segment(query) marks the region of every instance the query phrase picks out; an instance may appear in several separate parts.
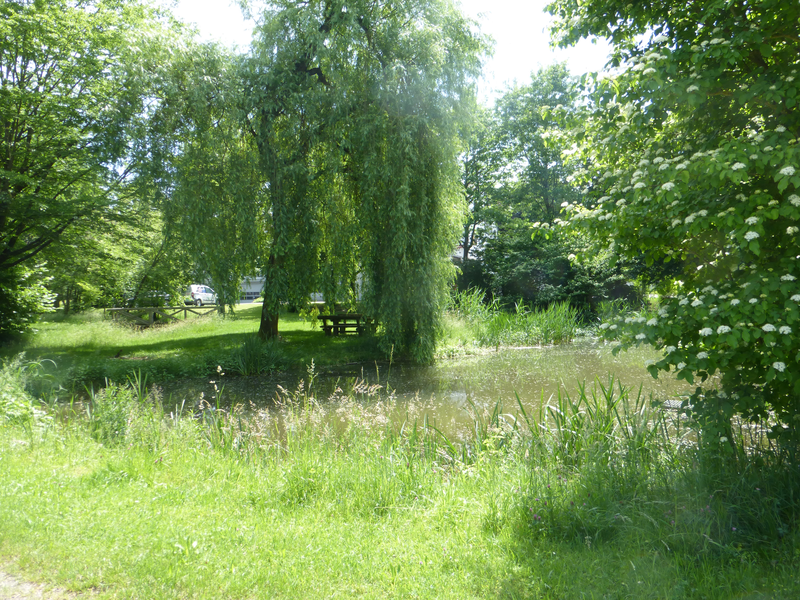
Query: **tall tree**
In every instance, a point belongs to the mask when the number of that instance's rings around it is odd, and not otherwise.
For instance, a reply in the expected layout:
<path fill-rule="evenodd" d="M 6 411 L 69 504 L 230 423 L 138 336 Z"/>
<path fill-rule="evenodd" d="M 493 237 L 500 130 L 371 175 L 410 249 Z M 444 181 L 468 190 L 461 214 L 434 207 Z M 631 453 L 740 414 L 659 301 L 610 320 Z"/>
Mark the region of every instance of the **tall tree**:
<path fill-rule="evenodd" d="M 679 4 L 601 0 L 556 0 L 550 8 L 559 17 L 557 29 L 564 44 L 590 34 L 612 38 L 617 75 L 588 81 L 597 107 L 574 132 L 590 168 L 584 181 L 594 201 L 587 209 L 576 207 L 574 218 L 602 240 L 612 239 L 620 252 L 632 256 L 642 253 L 650 260 L 683 260 L 679 294 L 664 297 L 659 316 L 643 322 L 606 324 L 606 332 L 621 333 L 622 347 L 647 341 L 664 350 L 664 357 L 649 367 L 653 374 L 670 371 L 689 381 L 721 373 L 720 389 L 696 394 L 692 405 L 722 427 L 735 413 L 758 421 L 774 414 L 780 423 L 773 435 L 797 435 L 800 410 L 800 335 L 800 294 L 798 256 L 800 165 L 800 114 L 797 110 L 800 3 L 777 0 L 711 0 Z"/>
<path fill-rule="evenodd" d="M 136 63 L 144 45 L 138 43 L 152 29 L 155 18 L 152 11 L 131 0 L 9 0 L 0 5 L 0 274 L 7 279 L 17 266 L 32 265 L 41 258 L 40 253 L 58 243 L 66 231 L 77 232 L 120 217 L 133 200 L 128 191 L 131 163 L 126 161 L 132 129 L 143 112 L 146 76 Z"/>
<path fill-rule="evenodd" d="M 245 113 L 252 135 L 258 145 L 267 182 L 270 248 L 265 268 L 267 287 L 260 333 L 266 337 L 277 335 L 277 314 L 281 301 L 306 296 L 323 278 L 331 288 L 353 289 L 357 273 L 363 277 L 365 310 L 379 322 L 383 347 L 425 361 L 432 359 L 447 282 L 453 276 L 449 256 L 456 244 L 464 207 L 459 191 L 458 134 L 473 104 L 473 85 L 483 44 L 466 19 L 446 0 L 379 1 L 355 0 L 314 0 L 301 4 L 285 0 L 264 15 L 246 77 L 252 108 Z"/>

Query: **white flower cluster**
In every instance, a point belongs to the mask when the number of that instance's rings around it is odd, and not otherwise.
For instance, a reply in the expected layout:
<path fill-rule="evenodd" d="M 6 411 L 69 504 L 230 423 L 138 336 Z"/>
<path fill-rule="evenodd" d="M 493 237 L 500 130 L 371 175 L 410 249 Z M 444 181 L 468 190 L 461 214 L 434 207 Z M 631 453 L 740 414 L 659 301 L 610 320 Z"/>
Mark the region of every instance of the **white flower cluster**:
<path fill-rule="evenodd" d="M 650 326 L 656 326 L 658 323 L 658 319 L 656 318 L 651 318 L 651 319 L 647 321 L 647 325 Z"/>
<path fill-rule="evenodd" d="M 775 326 L 771 324 L 767 323 L 761 327 L 762 330 L 766 332 L 772 332 L 776 330 Z"/>
<path fill-rule="evenodd" d="M 731 169 L 735 171 L 740 170 L 746 168 L 746 164 L 739 162 L 737 162 L 731 166 Z"/>
<path fill-rule="evenodd" d="M 676 185 L 672 182 L 666 182 L 660 187 L 665 191 L 671 191 L 675 186 Z"/>
<path fill-rule="evenodd" d="M 713 329 L 708 327 L 704 328 L 699 331 L 699 334 L 704 337 L 711 335 L 713 333 Z"/>
<path fill-rule="evenodd" d="M 780 174 L 787 176 L 793 176 L 795 172 L 795 168 L 792 166 L 785 166 L 784 168 L 780 170 Z"/>
<path fill-rule="evenodd" d="M 792 205 L 796 207 L 800 207 L 800 196 L 796 195 L 797 194 L 793 194 L 789 196 L 789 200 Z"/>
<path fill-rule="evenodd" d="M 675 351 L 677 347 L 673 346 L 668 346 L 664 349 L 666 354 L 669 354 Z"/>
<path fill-rule="evenodd" d="M 696 85 L 690 85 L 686 90 L 687 93 L 691 93 L 699 90 L 699 87 Z"/>
<path fill-rule="evenodd" d="M 634 337 L 638 340 L 644 340 L 646 337 L 647 336 L 643 333 L 639 333 Z"/>
<path fill-rule="evenodd" d="M 703 351 L 698 353 L 697 356 L 698 359 L 704 359 L 708 358 L 708 353 Z"/>
<path fill-rule="evenodd" d="M 744 236 L 745 240 L 750 241 L 752 240 L 760 237 L 758 233 L 754 231 L 749 231 Z"/>
<path fill-rule="evenodd" d="M 787 274 L 780 277 L 781 281 L 795 281 L 796 279 L 796 277 L 790 274 Z"/>
<path fill-rule="evenodd" d="M 727 333 L 731 331 L 730 327 L 726 325 L 722 325 L 717 328 L 717 333 L 719 334 L 723 334 Z"/>
<path fill-rule="evenodd" d="M 786 367 L 785 363 L 781 362 L 776 362 L 771 366 L 777 371 L 782 372 L 784 371 Z"/>
<path fill-rule="evenodd" d="M 786 335 L 791 334 L 792 329 L 788 326 L 781 326 L 779 329 L 779 333 L 783 335 Z"/>
<path fill-rule="evenodd" d="M 754 225 L 758 223 L 759 219 L 755 216 L 751 216 L 746 219 L 745 222 L 748 225 Z"/>
<path fill-rule="evenodd" d="M 696 307 L 701 305 L 704 303 L 699 299 L 695 299 L 691 304 L 692 307 Z"/>

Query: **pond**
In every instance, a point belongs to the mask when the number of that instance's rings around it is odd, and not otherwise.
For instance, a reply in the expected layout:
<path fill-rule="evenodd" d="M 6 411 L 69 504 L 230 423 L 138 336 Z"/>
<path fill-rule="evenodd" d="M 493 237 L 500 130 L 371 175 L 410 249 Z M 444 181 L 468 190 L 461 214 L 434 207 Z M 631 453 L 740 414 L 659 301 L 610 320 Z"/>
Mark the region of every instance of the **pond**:
<path fill-rule="evenodd" d="M 692 391 L 693 387 L 667 373 L 654 380 L 645 368 L 645 361 L 659 359 L 659 353 L 651 347 L 643 346 L 613 356 L 610 345 L 591 339 L 583 339 L 570 344 L 545 347 L 503 349 L 473 356 L 442 360 L 432 366 L 397 364 L 350 365 L 316 372 L 312 384 L 314 396 L 321 401 L 328 398 L 337 387 L 347 392 L 358 382 L 381 386 L 381 395 L 391 394 L 395 400 L 395 410 L 401 418 L 410 406 L 414 415 L 423 414 L 447 430 L 456 430 L 471 422 L 470 410 L 473 406 L 479 411 L 491 411 L 499 401 L 505 412 L 518 413 L 516 394 L 527 412 L 531 413 L 560 392 L 574 395 L 584 383 L 588 391 L 596 380 L 606 386 L 613 375 L 616 387 L 620 384 L 632 389 L 634 398 L 641 385 L 643 395 L 664 401 Z M 179 403 L 185 399 L 187 406 L 196 404 L 201 395 L 210 402 L 216 402 L 215 384 L 223 389 L 221 405 L 228 407 L 238 404 L 253 408 L 269 408 L 274 403 L 279 386 L 293 392 L 301 382 L 300 375 L 282 375 L 275 377 L 219 377 L 213 382 L 197 379 L 167 382 L 161 385 L 166 405 Z M 310 378 L 308 374 L 301 380 L 307 389 Z"/>

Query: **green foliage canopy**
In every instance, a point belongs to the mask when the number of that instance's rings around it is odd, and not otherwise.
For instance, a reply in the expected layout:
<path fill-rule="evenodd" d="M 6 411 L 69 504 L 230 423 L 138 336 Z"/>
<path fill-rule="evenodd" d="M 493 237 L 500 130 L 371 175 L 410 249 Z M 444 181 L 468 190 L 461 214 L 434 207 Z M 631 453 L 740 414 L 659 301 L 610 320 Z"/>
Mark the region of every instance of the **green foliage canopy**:
<path fill-rule="evenodd" d="M 720 373 L 720 389 L 715 393 L 695 395 L 694 404 L 708 415 L 725 420 L 736 414 L 757 420 L 773 414 L 781 424 L 774 432 L 796 433 L 800 416 L 800 340 L 798 219 L 800 215 L 800 167 L 798 93 L 800 3 L 777 0 L 736 1 L 716 0 L 678 4 L 558 0 L 549 7 L 558 18 L 556 32 L 564 44 L 589 35 L 610 37 L 614 45 L 615 74 L 586 79 L 596 104 L 572 132 L 589 167 L 580 174 L 586 192 L 593 200 L 588 207 L 572 205 L 572 222 L 588 229 L 601 241 L 611 240 L 622 255 L 644 254 L 650 260 L 683 260 L 679 294 L 665 298 L 657 318 L 604 324 L 611 337 L 621 335 L 622 348 L 647 341 L 664 350 L 664 357 L 650 367 L 652 374 L 668 370 L 689 381 Z"/>
<path fill-rule="evenodd" d="M 355 287 L 359 273 L 362 279 L 364 310 L 378 321 L 383 347 L 424 362 L 431 360 L 452 268 L 449 257 L 455 246 L 464 211 L 458 172 L 459 133 L 470 113 L 483 42 L 449 1 L 427 0 L 369 2 L 362 0 L 315 0 L 307 3 L 279 2 L 264 15 L 244 77 L 249 100 L 245 119 L 260 151 L 268 198 L 269 259 L 263 267 L 267 280 L 262 336 L 276 334 L 274 316 L 282 300 L 305 297 L 319 284 L 330 302 Z"/>

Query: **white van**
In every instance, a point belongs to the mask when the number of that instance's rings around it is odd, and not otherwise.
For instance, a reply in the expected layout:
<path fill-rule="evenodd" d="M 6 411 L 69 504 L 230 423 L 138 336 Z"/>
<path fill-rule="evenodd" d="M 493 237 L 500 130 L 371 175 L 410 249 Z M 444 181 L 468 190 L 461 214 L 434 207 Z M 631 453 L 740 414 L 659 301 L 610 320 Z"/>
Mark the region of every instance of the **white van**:
<path fill-rule="evenodd" d="M 202 306 L 205 304 L 217 304 L 217 296 L 214 290 L 207 286 L 197 284 L 193 284 L 188 287 L 185 303 L 197 306 Z"/>

